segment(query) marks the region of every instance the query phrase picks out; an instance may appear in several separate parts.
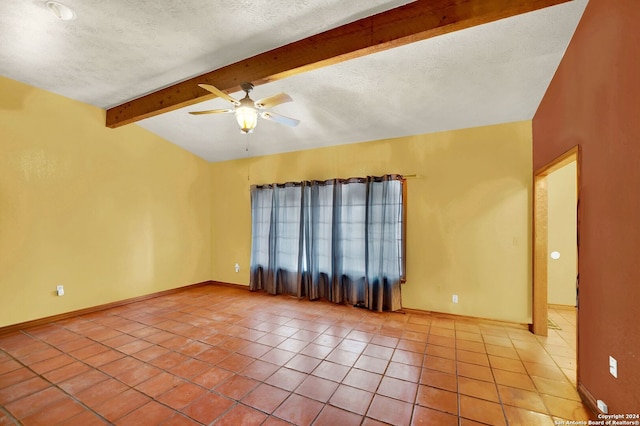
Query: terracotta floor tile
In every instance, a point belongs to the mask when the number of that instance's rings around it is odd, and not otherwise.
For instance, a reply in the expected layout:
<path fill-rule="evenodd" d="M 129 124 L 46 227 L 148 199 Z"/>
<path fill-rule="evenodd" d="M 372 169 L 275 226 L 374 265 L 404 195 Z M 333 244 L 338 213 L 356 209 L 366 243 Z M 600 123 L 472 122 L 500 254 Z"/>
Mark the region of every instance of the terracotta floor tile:
<path fill-rule="evenodd" d="M 333 394 L 329 401 L 331 405 L 363 416 L 367 411 L 374 394 L 363 390 L 340 384 Z"/>
<path fill-rule="evenodd" d="M 400 340 L 399 338 L 390 337 L 381 335 L 375 335 L 369 344 L 373 344 L 390 348 L 395 348 L 398 344 Z"/>
<path fill-rule="evenodd" d="M 181 411 L 181 412 L 203 424 L 209 424 L 213 422 L 235 404 L 234 401 L 225 397 L 212 392 L 208 392 L 196 399 L 189 405 Z"/>
<path fill-rule="evenodd" d="M 99 367 L 100 370 L 109 375 L 114 376 L 121 374 L 129 370 L 142 368 L 145 364 L 141 361 L 130 356 L 126 356 L 115 361 L 103 365 Z"/>
<path fill-rule="evenodd" d="M 195 377 L 191 378 L 191 381 L 200 385 L 206 388 L 211 389 L 228 379 L 234 375 L 234 373 L 230 371 L 216 366 L 207 368 L 203 372 L 198 369 L 198 373 Z"/>
<path fill-rule="evenodd" d="M 466 331 L 460 330 L 456 330 L 456 331 L 455 335 L 456 339 L 461 340 L 480 343 L 484 343 L 481 333 L 479 331 L 475 332 Z"/>
<path fill-rule="evenodd" d="M 332 363 L 327 361 L 322 361 L 319 365 L 312 373 L 313 375 L 337 382 L 341 382 L 349 371 L 349 367 L 344 366 L 339 364 Z"/>
<path fill-rule="evenodd" d="M 241 399 L 257 386 L 261 382 L 239 375 L 234 375 L 215 387 L 215 391 L 232 399 L 239 400 Z"/>
<path fill-rule="evenodd" d="M 128 386 L 115 379 L 110 378 L 86 389 L 78 393 L 75 397 L 81 402 L 90 407 L 95 407 L 101 405 L 105 401 L 112 398 L 128 389 Z"/>
<path fill-rule="evenodd" d="M 257 343 L 263 344 L 268 346 L 275 347 L 280 344 L 286 340 L 287 340 L 287 337 L 270 333 L 269 333 L 264 336 L 258 339 L 256 342 Z"/>
<path fill-rule="evenodd" d="M 458 375 L 465 377 L 481 380 L 489 382 L 494 382 L 494 377 L 491 368 L 479 365 L 462 362 L 457 362 L 457 369 Z"/>
<path fill-rule="evenodd" d="M 401 335 L 402 339 L 411 340 L 419 342 L 427 342 L 429 334 L 428 333 L 428 328 L 424 331 L 426 332 L 421 332 L 409 330 L 405 330 Z"/>
<path fill-rule="evenodd" d="M 577 392 L 577 391 L 569 381 L 560 381 L 539 377 L 531 377 L 539 393 L 577 401 L 580 401 L 580 397 Z"/>
<path fill-rule="evenodd" d="M 391 359 L 392 361 L 409 365 L 420 367 L 422 366 L 423 358 L 422 354 L 417 353 L 400 349 L 396 349 L 393 354 Z"/>
<path fill-rule="evenodd" d="M 390 362 L 384 375 L 391 377 L 415 383 L 419 383 L 421 372 L 421 368 L 416 366 L 404 364 L 396 362 Z"/>
<path fill-rule="evenodd" d="M 359 358 L 354 365 L 354 367 L 360 369 L 375 373 L 381 374 L 385 372 L 390 360 L 386 359 L 377 358 L 362 354 Z"/>
<path fill-rule="evenodd" d="M 413 409 L 413 405 L 405 402 L 379 395 L 375 395 L 373 400 L 367 413 L 367 417 L 370 417 L 374 419 L 394 425 L 404 425 L 409 424 Z"/>
<path fill-rule="evenodd" d="M 76 395 L 81 391 L 91 386 L 94 386 L 103 381 L 108 379 L 110 377 L 105 374 L 97 370 L 90 370 L 85 373 L 80 374 L 60 383 L 60 387 L 72 395 Z"/>
<path fill-rule="evenodd" d="M 135 337 L 125 334 L 120 334 L 120 335 L 101 341 L 101 343 L 112 348 L 118 348 L 127 344 L 138 341 Z M 148 343 L 147 341 L 142 343 Z"/>
<path fill-rule="evenodd" d="M 541 396 L 551 415 L 562 419 L 581 420 L 589 420 L 590 414 L 584 405 L 577 401 L 557 397 L 549 395 L 541 395 Z"/>
<path fill-rule="evenodd" d="M 88 372 L 91 368 L 85 364 L 81 362 L 76 361 L 66 365 L 60 368 L 45 373 L 41 375 L 52 383 L 59 383 L 66 380 L 83 373 Z"/>
<path fill-rule="evenodd" d="M 541 413 L 546 414 L 547 410 L 541 397 L 537 392 L 499 385 L 498 386 L 498 390 L 503 404 L 523 408 Z"/>
<path fill-rule="evenodd" d="M 303 382 L 307 376 L 306 374 L 284 367 L 283 367 L 270 376 L 265 382 L 272 385 L 291 392 Z"/>
<path fill-rule="evenodd" d="M 444 412 L 448 412 L 457 416 L 458 412 L 458 397 L 457 393 L 447 391 L 429 386 L 420 385 L 416 399 L 416 404 Z"/>
<path fill-rule="evenodd" d="M 495 369 L 493 372 L 495 380 L 497 384 L 502 385 L 528 390 L 535 391 L 536 389 L 530 377 L 526 374 L 516 373 L 508 371 Z"/>
<path fill-rule="evenodd" d="M 505 358 L 520 360 L 518 353 L 515 348 L 511 347 L 498 346 L 498 345 L 485 344 L 487 354 Z"/>
<path fill-rule="evenodd" d="M 187 382 L 182 379 L 166 372 L 161 372 L 161 373 L 135 386 L 135 389 L 153 398 L 155 398 L 171 389 Z"/>
<path fill-rule="evenodd" d="M 234 426 L 241 425 L 246 426 L 261 425 L 267 417 L 267 415 L 261 412 L 246 406 L 238 404 L 226 413 L 216 422 L 216 426 Z"/>
<path fill-rule="evenodd" d="M 44 389 L 22 398 L 14 401 L 5 405 L 6 410 L 10 412 L 16 419 L 22 419 L 38 411 L 42 411 L 47 406 L 67 397 L 67 395 L 59 389 L 55 387 L 48 387 Z"/>
<path fill-rule="evenodd" d="M 367 345 L 367 343 L 362 341 L 354 340 L 346 338 L 335 347 L 338 349 L 343 349 L 343 350 L 360 354 L 363 352 Z"/>
<path fill-rule="evenodd" d="M 522 361 L 526 361 L 551 365 L 555 365 L 554 361 L 551 357 L 545 350 L 541 348 L 534 350 L 523 349 L 525 350 L 516 349 L 518 355 Z"/>
<path fill-rule="evenodd" d="M 495 336 L 483 334 L 483 339 L 486 345 L 487 344 L 488 344 L 496 346 L 500 346 L 508 348 L 512 348 L 513 346 L 511 341 L 512 340 L 507 337 Z"/>
<path fill-rule="evenodd" d="M 154 401 L 151 401 L 116 422 L 116 425 L 121 426 L 139 426 L 144 424 L 146 426 L 158 425 L 173 417 L 175 413 L 174 411 L 167 407 Z"/>
<path fill-rule="evenodd" d="M 314 426 L 357 426 L 361 424 L 363 416 L 337 408 L 327 404 L 322 410 L 314 422 Z"/>
<path fill-rule="evenodd" d="M 397 399 L 405 402 L 414 403 L 418 387 L 417 383 L 408 382 L 403 380 L 399 380 L 394 378 L 385 376 L 382 379 L 377 391 L 378 394 Z"/>
<path fill-rule="evenodd" d="M 113 422 L 117 420 L 149 402 L 150 398 L 139 392 L 133 389 L 129 389 L 111 398 L 106 400 L 101 404 L 94 408 L 95 411 L 111 422 Z"/>
<path fill-rule="evenodd" d="M 135 358 L 143 361 L 148 362 L 156 358 L 169 352 L 169 349 L 162 347 L 158 345 L 153 345 L 131 355 Z"/>
<path fill-rule="evenodd" d="M 137 385 L 159 374 L 163 371 L 153 366 L 146 364 L 142 365 L 142 366 L 128 370 L 114 376 L 115 377 L 122 382 L 132 387 Z"/>
<path fill-rule="evenodd" d="M 325 333 L 324 333 L 319 336 L 311 343 L 332 348 L 334 348 L 342 342 L 343 337 L 341 337 Z"/>
<path fill-rule="evenodd" d="M 489 382 L 463 377 L 458 377 L 458 388 L 460 393 L 463 394 L 495 402 L 500 402 L 496 386 L 493 382 Z"/>
<path fill-rule="evenodd" d="M 432 324 L 431 328 L 430 329 L 430 335 L 449 337 L 455 337 L 455 330 L 450 328 L 444 328 L 436 326 Z"/>
<path fill-rule="evenodd" d="M 93 367 L 100 367 L 125 357 L 126 355 L 115 350 L 111 349 L 107 349 L 96 354 L 92 356 L 86 358 L 81 361 Z"/>
<path fill-rule="evenodd" d="M 541 364 L 532 362 L 527 362 L 523 362 L 523 363 L 529 375 L 533 377 L 533 376 L 546 378 L 560 381 L 564 380 L 564 375 L 558 367 L 554 365 Z"/>
<path fill-rule="evenodd" d="M 196 376 L 206 371 L 210 368 L 210 364 L 204 362 L 197 359 L 192 358 L 188 358 L 187 360 L 171 368 L 167 368 L 166 371 L 178 376 L 182 377 L 186 379 L 191 379 Z"/>
<path fill-rule="evenodd" d="M 332 347 L 320 345 L 321 344 L 309 343 L 304 349 L 299 352 L 302 354 L 316 358 L 320 359 L 324 359 L 328 354 L 332 352 L 333 348 Z"/>
<path fill-rule="evenodd" d="M 548 415 L 520 408 L 509 406 L 505 406 L 504 409 L 509 426 L 552 426 L 555 424 L 553 419 Z"/>
<path fill-rule="evenodd" d="M 240 354 L 245 355 L 254 358 L 259 358 L 268 351 L 272 349 L 272 347 L 267 345 L 260 344 L 260 343 L 251 342 L 237 352 Z"/>
<path fill-rule="evenodd" d="M 566 318 L 551 309 L 550 314 L 563 330 L 550 330 L 548 337 L 534 336 L 524 328 L 460 317 L 371 312 L 353 307 L 268 296 L 228 287 L 204 286 L 0 336 L 0 425 L 15 423 L 15 417 L 34 416 L 50 403 L 68 398 L 61 389 L 71 393 L 81 409 L 77 414 L 72 408 L 60 424 L 87 426 L 95 424 L 154 424 L 191 425 L 245 421 L 274 426 L 288 424 L 358 424 L 369 426 L 392 424 L 504 424 L 506 415 L 511 424 L 548 424 L 549 419 L 589 418 L 575 391 L 575 311 Z"/>
<path fill-rule="evenodd" d="M 22 367 L 22 365 L 16 361 L 12 359 L 9 359 L 7 355 L 7 357 L 3 362 L 2 359 L 4 358 L 0 358 L 0 376 L 1 376 L 6 373 L 16 370 Z"/>
<path fill-rule="evenodd" d="M 396 349 L 404 350 L 421 354 L 424 354 L 426 346 L 428 346 L 426 342 L 412 341 L 414 340 L 399 339 Z"/>
<path fill-rule="evenodd" d="M 342 383 L 360 389 L 370 392 L 375 392 L 381 380 L 382 376 L 379 374 L 369 372 L 364 370 L 356 369 L 352 369 L 343 380 Z"/>
<path fill-rule="evenodd" d="M 435 345 L 427 345 L 426 350 L 426 354 L 428 355 L 445 358 L 451 359 L 455 359 L 456 355 L 455 348 Z"/>
<path fill-rule="evenodd" d="M 455 337 L 448 337 L 430 334 L 427 340 L 428 345 L 435 345 L 453 348 L 455 348 L 456 342 Z M 433 327 L 432 332 L 433 334 Z"/>
<path fill-rule="evenodd" d="M 242 399 L 242 402 L 247 405 L 255 408 L 268 414 L 271 414 L 283 401 L 289 397 L 290 392 L 284 390 L 267 384 L 261 384 Z"/>
<path fill-rule="evenodd" d="M 280 368 L 279 366 L 266 362 L 260 360 L 256 360 L 243 369 L 240 373 L 241 374 L 259 381 L 263 381 L 273 374 L 276 371 Z"/>
<path fill-rule="evenodd" d="M 490 366 L 488 358 L 486 354 L 462 350 L 457 349 L 456 352 L 456 359 L 459 361 L 474 364 L 485 366 Z"/>
<path fill-rule="evenodd" d="M 65 354 L 62 354 L 32 364 L 28 367 L 39 375 L 56 369 L 72 363 L 76 360 L 73 358 Z"/>
<path fill-rule="evenodd" d="M 334 363 L 344 365 L 348 367 L 353 366 L 360 356 L 359 353 L 347 351 L 342 349 L 336 348 L 326 357 L 326 360 Z"/>
<path fill-rule="evenodd" d="M 285 366 L 285 367 L 308 374 L 316 368 L 320 363 L 322 361 L 316 358 L 300 354 L 298 354 L 291 359 Z"/>
<path fill-rule="evenodd" d="M 159 368 L 163 369 L 168 370 L 186 361 L 190 358 L 182 354 L 175 352 L 171 351 L 163 355 L 158 356 L 149 362 L 151 364 Z M 197 358 L 201 359 L 199 355 Z"/>
<path fill-rule="evenodd" d="M 338 387 L 338 383 L 329 380 L 314 376 L 309 376 L 296 388 L 295 393 L 305 396 L 323 403 L 327 402 Z M 359 370 L 351 370 L 355 372 Z"/>
<path fill-rule="evenodd" d="M 450 414 L 417 405 L 414 408 L 411 424 L 413 426 L 419 425 L 430 426 L 458 426 L 458 419 L 457 414 L 455 415 Z"/>
<path fill-rule="evenodd" d="M 69 418 L 57 424 L 57 426 L 103 426 L 107 425 L 107 422 L 96 414 L 92 412 L 88 411 L 84 411 L 79 414 Z"/>
<path fill-rule="evenodd" d="M 117 347 L 117 350 L 126 354 L 131 355 L 148 348 L 154 346 L 152 343 L 137 339 L 134 338 L 131 342 Z"/>
<path fill-rule="evenodd" d="M 324 404 L 296 394 L 292 394 L 272 414 L 279 418 L 299 426 L 306 426 L 310 425 L 322 409 Z"/>
<path fill-rule="evenodd" d="M 423 365 L 424 368 L 441 371 L 442 372 L 454 374 L 456 373 L 456 362 L 455 360 L 425 355 Z"/>
<path fill-rule="evenodd" d="M 26 425 L 33 426 L 41 425 L 46 426 L 59 423 L 84 411 L 84 408 L 70 397 L 64 396 L 64 397 L 55 401 L 54 403 L 47 405 L 45 410 L 40 410 L 22 419 L 22 423 Z"/>
<path fill-rule="evenodd" d="M 457 377 L 453 374 L 444 373 L 436 370 L 424 369 L 423 367 L 420 382 L 421 385 L 426 385 L 450 391 L 457 392 Z"/>
<path fill-rule="evenodd" d="M 273 364 L 283 366 L 293 358 L 296 354 L 292 352 L 283 350 L 275 348 L 268 352 L 263 355 L 260 359 L 263 361 L 269 362 Z"/>
<path fill-rule="evenodd" d="M 212 365 L 216 365 L 230 355 L 232 352 L 225 349 L 220 348 L 216 347 L 212 347 L 194 356 L 194 358 L 208 363 Z M 182 359 L 183 361 L 186 360 L 186 356 L 182 354 L 178 354 Z M 162 358 L 162 356 L 157 358 L 151 363 L 155 363 L 157 359 Z M 175 361 L 169 361 L 169 364 L 175 364 Z M 165 355 L 164 357 L 169 357 L 169 355 Z M 162 368 L 160 364 L 158 366 Z"/>
<path fill-rule="evenodd" d="M 502 426 L 507 424 L 504 415 L 502 407 L 500 404 L 482 399 L 475 398 L 465 395 L 460 395 L 460 416 L 468 419 L 492 425 L 498 425 Z"/>
<path fill-rule="evenodd" d="M 156 398 L 159 401 L 175 409 L 181 409 L 192 403 L 194 401 L 207 392 L 206 390 L 199 386 L 186 382 L 188 383 L 183 383 L 167 391 Z"/>
<path fill-rule="evenodd" d="M 489 355 L 489 360 L 491 367 L 495 369 L 499 369 L 513 372 L 517 373 L 528 374 L 523 364 L 520 360 L 505 358 L 493 355 Z"/>
<path fill-rule="evenodd" d="M 61 355 L 63 355 L 63 353 L 57 349 L 51 347 L 45 346 L 43 350 L 25 353 L 24 355 L 18 357 L 21 363 L 25 365 L 31 366 Z"/>

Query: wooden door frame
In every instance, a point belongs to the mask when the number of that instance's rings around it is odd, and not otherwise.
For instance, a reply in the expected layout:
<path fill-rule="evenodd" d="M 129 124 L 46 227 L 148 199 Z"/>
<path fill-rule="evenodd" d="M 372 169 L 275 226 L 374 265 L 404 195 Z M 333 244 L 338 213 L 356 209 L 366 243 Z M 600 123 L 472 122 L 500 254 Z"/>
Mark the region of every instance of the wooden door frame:
<path fill-rule="evenodd" d="M 529 328 L 534 335 L 548 336 L 548 214 L 548 195 L 547 176 L 553 172 L 575 161 L 576 165 L 577 235 L 579 235 L 580 173 L 580 146 L 577 145 L 541 168 L 534 172 L 533 199 L 533 269 L 532 308 L 532 323 Z M 579 236 L 577 244 L 579 244 Z"/>

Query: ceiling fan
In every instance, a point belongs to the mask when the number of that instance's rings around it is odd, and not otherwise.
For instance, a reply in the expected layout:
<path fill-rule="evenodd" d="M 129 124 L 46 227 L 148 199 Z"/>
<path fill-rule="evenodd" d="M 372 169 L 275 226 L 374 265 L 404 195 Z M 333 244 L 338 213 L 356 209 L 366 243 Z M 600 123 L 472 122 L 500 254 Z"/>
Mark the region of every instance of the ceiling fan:
<path fill-rule="evenodd" d="M 200 87 L 228 101 L 234 105 L 234 109 L 220 109 L 200 111 L 193 111 L 188 113 L 195 115 L 208 114 L 217 114 L 234 113 L 239 126 L 242 133 L 251 133 L 257 124 L 257 119 L 258 115 L 262 118 L 292 127 L 297 126 L 301 121 L 266 110 L 280 104 L 293 101 L 291 97 L 284 93 L 277 94 L 254 102 L 249 95 L 254 86 L 252 83 L 245 82 L 241 84 L 241 88 L 246 93 L 245 97 L 240 100 L 235 99 L 212 85 L 204 84 L 199 84 Z"/>

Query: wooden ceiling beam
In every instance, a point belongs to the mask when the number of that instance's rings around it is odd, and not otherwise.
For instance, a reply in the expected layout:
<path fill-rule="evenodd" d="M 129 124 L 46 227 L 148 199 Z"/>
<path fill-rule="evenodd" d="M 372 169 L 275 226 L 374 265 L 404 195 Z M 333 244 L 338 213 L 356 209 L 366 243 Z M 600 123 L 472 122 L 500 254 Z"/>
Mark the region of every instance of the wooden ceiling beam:
<path fill-rule="evenodd" d="M 257 55 L 189 79 L 111 108 L 106 111 L 106 127 L 114 128 L 214 98 L 212 94 L 196 86 L 200 83 L 210 84 L 228 93 L 239 91 L 241 82 L 252 82 L 255 86 L 359 57 L 433 37 L 566 2 L 570 0 L 418 0 L 412 3 L 335 28 Z"/>

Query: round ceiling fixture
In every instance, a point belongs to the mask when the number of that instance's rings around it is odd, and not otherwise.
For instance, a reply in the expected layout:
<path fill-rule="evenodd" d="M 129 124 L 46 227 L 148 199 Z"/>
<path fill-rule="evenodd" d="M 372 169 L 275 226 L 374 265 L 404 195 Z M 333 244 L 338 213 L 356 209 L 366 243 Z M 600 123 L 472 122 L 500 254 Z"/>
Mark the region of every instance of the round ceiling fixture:
<path fill-rule="evenodd" d="M 76 17 L 75 13 L 72 9 L 65 5 L 61 3 L 54 1 L 47 1 L 45 4 L 52 12 L 56 17 L 62 20 L 67 21 L 74 20 Z"/>

